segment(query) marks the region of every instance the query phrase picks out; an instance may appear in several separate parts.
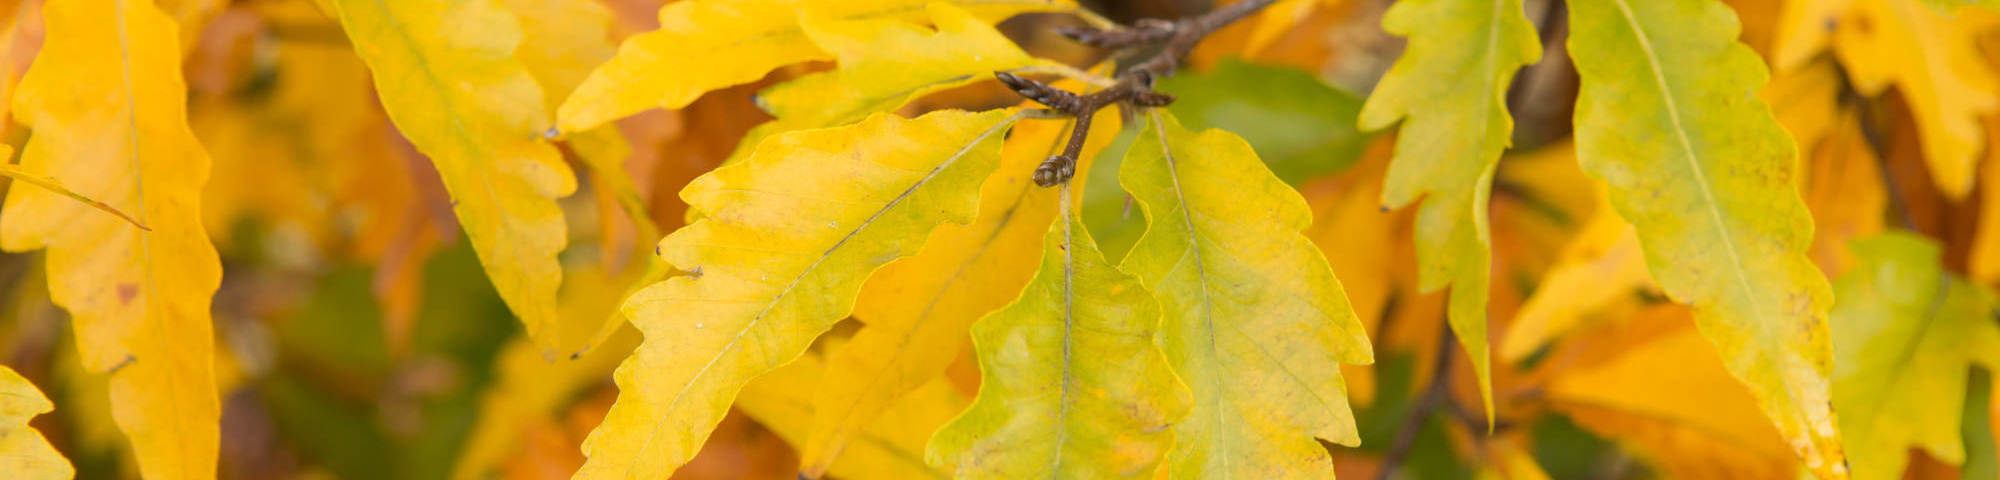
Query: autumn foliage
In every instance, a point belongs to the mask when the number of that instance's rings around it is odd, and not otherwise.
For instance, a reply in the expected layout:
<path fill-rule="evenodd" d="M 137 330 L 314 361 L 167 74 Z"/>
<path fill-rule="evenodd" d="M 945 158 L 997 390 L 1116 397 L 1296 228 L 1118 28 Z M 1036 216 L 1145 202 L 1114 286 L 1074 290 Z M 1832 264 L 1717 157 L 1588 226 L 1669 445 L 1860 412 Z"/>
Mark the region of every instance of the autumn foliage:
<path fill-rule="evenodd" d="M 2000 130 L 2000 2 L 1990 0 L 327 0 L 0 0 L 0 136 L 9 155 L 0 236 L 0 479 L 975 478 L 2000 479 Z"/>

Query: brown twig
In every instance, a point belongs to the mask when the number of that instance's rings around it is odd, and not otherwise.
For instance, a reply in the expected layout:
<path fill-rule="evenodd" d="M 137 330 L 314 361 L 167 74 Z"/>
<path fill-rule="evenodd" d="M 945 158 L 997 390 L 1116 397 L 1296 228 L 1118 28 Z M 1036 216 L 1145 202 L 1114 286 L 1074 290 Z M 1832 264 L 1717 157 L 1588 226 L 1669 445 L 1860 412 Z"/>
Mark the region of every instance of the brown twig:
<path fill-rule="evenodd" d="M 1159 48 L 1152 57 L 1119 73 L 1110 88 L 1087 94 L 1079 94 L 1004 72 L 994 73 L 998 79 L 1024 97 L 1076 118 L 1071 137 L 1062 154 L 1051 157 L 1038 166 L 1032 178 L 1039 186 L 1049 187 L 1064 183 L 1073 177 L 1078 157 L 1095 113 L 1104 108 L 1123 103 L 1138 107 L 1160 107 L 1174 102 L 1174 95 L 1153 91 L 1154 79 L 1170 75 L 1178 68 L 1180 60 L 1210 33 L 1267 7 L 1277 0 L 1244 0 L 1215 9 L 1205 14 L 1176 21 L 1149 19 L 1138 21 L 1133 27 L 1107 30 L 1090 27 L 1058 27 L 1057 32 L 1082 44 L 1122 50 Z"/>
<path fill-rule="evenodd" d="M 1376 480 L 1388 480 L 1405 460 L 1414 447 L 1418 437 L 1438 408 L 1451 401 L 1449 389 L 1452 363 L 1451 356 L 1455 336 L 1448 326 L 1440 326 L 1441 333 L 1434 358 L 1435 362 L 1432 379 L 1423 396 L 1405 419 L 1384 456 L 1376 476 Z"/>

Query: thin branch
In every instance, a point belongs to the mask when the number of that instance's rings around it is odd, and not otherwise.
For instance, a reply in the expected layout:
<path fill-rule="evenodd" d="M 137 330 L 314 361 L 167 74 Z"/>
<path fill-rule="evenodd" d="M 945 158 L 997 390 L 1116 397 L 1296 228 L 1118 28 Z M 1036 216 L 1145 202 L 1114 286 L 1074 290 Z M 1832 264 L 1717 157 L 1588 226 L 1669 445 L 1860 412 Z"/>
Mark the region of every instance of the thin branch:
<path fill-rule="evenodd" d="M 1439 339 L 1434 357 L 1435 364 L 1433 377 L 1423 396 L 1402 423 L 1390 448 L 1383 458 L 1376 480 L 1389 480 L 1397 468 L 1404 462 L 1415 445 L 1417 439 L 1437 409 L 1444 404 L 1451 401 L 1449 388 L 1452 371 L 1451 355 L 1455 337 L 1448 325 L 1441 325 Z"/>
<path fill-rule="evenodd" d="M 1080 43 L 1103 48 L 1122 49 L 1158 48 L 1152 57 L 1121 72 L 1102 90 L 1084 95 L 1059 89 L 1042 82 L 1023 78 L 1008 72 L 995 72 L 998 79 L 1024 97 L 1077 118 L 1071 137 L 1062 154 L 1051 157 L 1038 166 L 1033 178 L 1039 186 L 1050 187 L 1067 182 L 1074 174 L 1075 166 L 1093 117 L 1097 111 L 1113 105 L 1126 104 L 1137 107 L 1160 107 L 1174 102 L 1174 95 L 1153 91 L 1154 79 L 1171 75 L 1179 66 L 1180 59 L 1188 54 L 1210 33 L 1248 16 L 1272 4 L 1277 0 L 1244 0 L 1215 9 L 1203 15 L 1172 21 L 1154 19 L 1140 20 L 1131 28 L 1058 27 L 1057 32 Z"/>

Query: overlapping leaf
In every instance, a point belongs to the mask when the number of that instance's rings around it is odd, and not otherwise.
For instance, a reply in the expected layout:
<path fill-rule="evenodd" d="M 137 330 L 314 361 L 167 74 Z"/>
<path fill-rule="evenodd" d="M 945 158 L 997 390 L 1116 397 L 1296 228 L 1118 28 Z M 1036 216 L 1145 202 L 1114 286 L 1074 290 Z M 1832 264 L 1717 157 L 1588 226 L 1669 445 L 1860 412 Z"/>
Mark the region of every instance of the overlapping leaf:
<path fill-rule="evenodd" d="M 1738 22 L 1728 8 L 1713 0 L 1589 0 L 1570 3 L 1573 31 L 1568 46 L 1582 79 L 1575 120 L 1579 161 L 1587 172 L 1607 183 L 1614 207 L 1637 230 L 1651 273 L 1671 298 L 1694 306 L 1701 331 L 1717 346 L 1730 371 L 1746 384 L 1810 470 L 1825 479 L 1844 477 L 1843 457 L 1830 403 L 1831 354 L 1825 320 L 1832 296 L 1824 277 L 1806 257 L 1812 221 L 1794 185 L 1795 148 L 1756 93 L 1768 76 L 1753 52 L 1735 40 Z"/>
<path fill-rule="evenodd" d="M 1953 200 L 1971 193 L 1978 158 L 1987 141 L 1978 117 L 2000 108 L 2000 80 L 1981 57 L 1974 39 L 1994 23 L 1978 14 L 1953 18 L 1925 6 L 1918 0 L 1853 0 L 1853 7 L 1838 22 L 1849 27 L 1834 30 L 1833 47 L 1854 89 L 1865 95 L 1877 97 L 1895 85 L 1912 109 L 1931 176 L 1940 191 Z"/>
<path fill-rule="evenodd" d="M 838 478 L 873 479 L 949 479 L 951 470 L 948 466 L 932 467 L 924 462 L 923 449 L 933 432 L 964 410 L 971 400 L 942 378 L 934 378 L 896 399 L 877 422 L 851 433 L 856 441 L 824 470 Z M 747 385 L 736 407 L 773 430 L 795 448 L 806 446 L 810 428 L 821 413 L 813 407 L 816 403 L 814 385 L 827 383 L 823 376 L 829 365 L 814 353 L 807 353 L 796 361 L 758 378 Z"/>
<path fill-rule="evenodd" d="M 1422 0 L 1396 3 L 1384 16 L 1383 25 L 1389 33 L 1410 37 L 1409 47 L 1367 101 L 1360 115 L 1361 128 L 1379 130 L 1406 118 L 1397 138 L 1397 156 L 1386 177 L 1382 201 L 1386 207 L 1399 208 L 1426 197 L 1417 218 L 1416 237 L 1421 287 L 1428 292 L 1453 285 L 1448 313 L 1450 325 L 1471 358 L 1486 412 L 1492 412 L 1491 361 L 1486 330 L 1492 247 L 1488 208 L 1492 178 L 1502 152 L 1510 145 L 1513 123 L 1507 111 L 1506 95 L 1515 71 L 1540 59 L 1541 48 L 1535 27 L 1527 21 L 1519 0 Z"/>
<path fill-rule="evenodd" d="M 667 237 L 658 246 L 661 258 L 688 274 L 643 289 L 627 301 L 624 311 L 648 338 L 616 372 L 621 398 L 583 445 L 589 457 L 578 478 L 664 477 L 693 456 L 746 381 L 795 359 L 821 333 L 849 313 L 864 280 L 879 266 L 915 253 L 937 225 L 972 221 L 980 185 L 998 164 L 1000 131 L 1010 119 L 1011 109 L 976 113 L 943 110 L 910 121 L 882 113 L 853 126 L 788 133 L 764 142 L 746 161 L 702 175 L 681 193 L 691 206 L 707 213 L 706 218 Z"/>
<path fill-rule="evenodd" d="M 974 324 L 973 335 L 980 362 L 982 383 L 973 406 L 934 435 L 926 454 L 931 464 L 958 463 L 958 479 L 1062 478 L 1067 479 L 1152 478 L 1176 437 L 1168 428 L 1187 411 L 1188 395 L 1153 342 L 1161 308 L 1137 278 L 1107 263 L 1078 216 L 1068 215 L 1062 222 L 1053 224 L 1044 237 L 1041 267 L 1018 300 Z"/>
<path fill-rule="evenodd" d="M 866 283 L 856 303 L 854 316 L 867 324 L 828 360 L 828 367 L 813 396 L 812 432 L 801 449 L 802 472 L 818 477 L 858 432 L 863 432 L 897 398 L 939 376 L 960 353 L 972 322 L 1012 301 L 1034 273 L 1036 265 L 1021 260 L 1035 257 L 1057 209 L 1057 190 L 1037 187 L 1028 179 L 1035 167 L 1060 147 L 1068 132 L 1063 121 L 1019 123 L 1009 133 L 999 170 L 983 184 L 978 218 L 970 225 L 942 225 L 919 255 L 884 267 Z M 1094 122 L 1084 157 L 1089 158 L 1115 137 L 1119 122 L 1112 116 Z"/>
<path fill-rule="evenodd" d="M 650 108 L 682 108 L 707 91 L 754 81 L 777 67 L 807 61 L 832 59 L 832 55 L 813 44 L 801 24 L 801 15 L 829 19 L 908 18 L 922 14 L 930 0 L 860 0 L 809 3 L 801 0 L 691 0 L 669 4 L 660 10 L 660 29 L 627 39 L 613 59 L 593 72 L 559 110 L 561 131 L 579 131 Z M 962 6 L 989 23 L 1023 12 L 1066 10 L 1075 8 L 1066 0 L 945 0 L 950 4 Z"/>
<path fill-rule="evenodd" d="M 434 163 L 452 199 L 453 209 L 496 288 L 546 358 L 553 358 L 560 339 L 555 299 L 562 275 L 556 256 L 566 245 L 566 225 L 555 199 L 575 191 L 576 180 L 556 149 L 539 137 L 548 126 L 540 87 L 513 54 L 524 33 L 514 16 L 490 0 L 329 0 L 350 41 L 371 70 L 380 101 L 399 130 Z"/>
<path fill-rule="evenodd" d="M 1338 365 L 1372 363 L 1372 349 L 1337 279 L 1321 254 L 1301 233 L 1312 217 L 1302 198 L 1267 170 L 1243 139 L 1220 130 L 1186 132 L 1171 115 L 1156 111 L 1149 129 L 1139 137 L 1120 169 L 1120 182 L 1142 207 L 1149 226 L 1122 266 L 1142 278 L 1165 310 L 1160 338 L 1168 360 L 1194 396 L 1189 418 L 1174 425 L 1173 474 L 1194 478 L 1326 478 L 1332 475 L 1331 458 L 1314 437 L 1352 446 L 1360 442 Z"/>
<path fill-rule="evenodd" d="M 1975 364 L 1990 370 L 2000 369 L 2000 323 L 1993 322 L 1994 293 L 1946 272 L 1941 262 L 1942 251 L 1934 242 L 1909 234 L 1896 233 L 1856 240 L 1852 245 L 1862 264 L 1837 282 L 1839 303 L 1833 311 L 1833 334 L 1836 356 L 1833 396 L 1856 480 L 1902 479 L 1910 448 L 1921 448 L 1933 458 L 1955 466 L 1967 458 L 1960 432 L 1967 390 L 1967 374 Z"/>
<path fill-rule="evenodd" d="M 67 480 L 75 476 L 74 468 L 40 433 L 27 424 L 32 417 L 52 411 L 54 406 L 33 384 L 8 367 L 0 366 L 0 471 L 20 480 Z"/>
<path fill-rule="evenodd" d="M 20 164 L 24 170 L 43 173 L 79 193 L 127 212 L 153 229 L 147 231 L 58 194 L 33 188 L 10 188 L 0 222 L 0 245 L 13 252 L 46 247 L 51 299 L 71 313 L 85 369 L 109 373 L 112 415 L 131 442 L 142 474 L 148 479 L 204 479 L 216 476 L 220 412 L 215 380 L 210 298 L 221 283 L 221 265 L 200 220 L 201 192 L 211 162 L 189 129 L 177 31 L 173 20 L 149 2 L 116 0 L 58 0 L 46 3 L 48 41 L 16 92 L 15 116 L 35 129 Z"/>

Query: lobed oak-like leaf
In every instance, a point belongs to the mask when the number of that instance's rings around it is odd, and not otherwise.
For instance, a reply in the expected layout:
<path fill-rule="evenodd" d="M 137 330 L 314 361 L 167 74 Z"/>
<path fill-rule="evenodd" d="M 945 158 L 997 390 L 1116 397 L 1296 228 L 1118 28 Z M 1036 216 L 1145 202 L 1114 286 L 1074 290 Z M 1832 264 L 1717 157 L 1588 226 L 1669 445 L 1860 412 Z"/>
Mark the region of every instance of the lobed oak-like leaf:
<path fill-rule="evenodd" d="M 1036 265 L 1022 260 L 1037 257 L 1044 235 L 1057 212 L 1057 190 L 1038 187 L 1029 178 L 1036 166 L 1060 149 L 1069 132 L 1066 122 L 1038 121 L 1015 125 L 1007 136 L 999 170 L 982 185 L 978 217 L 969 225 L 942 225 L 918 255 L 884 267 L 868 280 L 856 302 L 854 316 L 866 325 L 828 359 L 828 367 L 812 398 L 813 416 L 810 435 L 800 449 L 802 472 L 815 478 L 837 459 L 852 439 L 879 418 L 896 399 L 938 377 L 960 355 L 972 322 L 1014 300 L 1036 270 Z M 1114 138 L 1120 127 L 1116 116 L 1096 120 L 1083 154 L 1087 160 Z"/>
<path fill-rule="evenodd" d="M 1155 111 L 1148 129 L 1138 138 L 1120 168 L 1119 181 L 1141 207 L 1149 226 L 1123 262 L 1123 268 L 1141 277 L 1166 312 L 1160 327 L 1160 342 L 1170 364 L 1194 395 L 1189 417 L 1173 425 L 1176 439 L 1171 463 L 1174 476 L 1193 478 L 1331 478 L 1332 459 L 1315 437 L 1350 446 L 1360 443 L 1339 365 L 1372 363 L 1372 351 L 1362 327 L 1325 258 L 1301 232 L 1313 217 L 1303 198 L 1268 170 L 1242 138 L 1221 130 L 1186 132 L 1170 114 Z"/>
<path fill-rule="evenodd" d="M 1988 143 L 1979 118 L 2000 109 L 2000 79 L 1981 55 L 1975 40 L 1995 23 L 1988 16 L 1968 15 L 1956 19 L 1925 6 L 1918 0 L 1852 0 L 1852 7 L 1836 22 L 1856 27 L 1834 29 L 1833 49 L 1854 89 L 1866 96 L 1881 96 L 1893 84 L 1907 101 L 1917 125 L 1925 159 L 1937 188 L 1949 199 L 1962 199 L 1972 191 L 1979 155 Z"/>
<path fill-rule="evenodd" d="M 908 120 L 882 113 L 849 127 L 793 132 L 766 140 L 746 161 L 702 175 L 680 193 L 691 206 L 707 213 L 705 218 L 666 237 L 658 246 L 660 257 L 687 274 L 648 287 L 629 298 L 623 310 L 648 339 L 615 372 L 621 396 L 583 446 L 589 458 L 577 478 L 661 478 L 693 457 L 745 383 L 798 357 L 815 338 L 849 313 L 864 280 L 881 265 L 914 254 L 939 224 L 972 221 L 980 185 L 998 164 L 1000 130 L 1013 120 L 1009 109 L 978 113 L 943 111 Z"/>
<path fill-rule="evenodd" d="M 553 358 L 562 340 L 554 301 L 563 275 L 556 255 L 566 247 L 566 225 L 556 199 L 574 191 L 577 182 L 555 148 L 539 138 L 548 125 L 540 88 L 514 53 L 524 34 L 515 17 L 491 0 L 328 0 L 356 51 L 370 69 L 382 104 L 395 126 L 436 166 L 462 226 L 502 299 L 521 320 L 545 358 Z"/>
<path fill-rule="evenodd" d="M 9 188 L 0 222 L 0 246 L 12 252 L 45 247 L 51 299 L 70 312 L 85 369 L 110 373 L 111 416 L 131 442 L 142 475 L 149 479 L 207 479 L 216 476 L 220 413 L 216 381 L 210 301 L 221 281 L 221 265 L 201 221 L 201 193 L 211 162 L 189 127 L 177 28 L 173 20 L 150 2 L 141 0 L 57 0 L 46 3 L 47 41 L 17 90 L 14 115 L 34 129 L 21 161 L 22 169 L 45 174 L 80 194 L 125 211 L 153 230 L 147 231 L 57 193 L 33 188 Z"/>
<path fill-rule="evenodd" d="M 1570 3 L 1573 30 L 1568 47 L 1582 79 L 1575 117 L 1578 160 L 1587 173 L 1605 182 L 1618 213 L 1635 226 L 1652 275 L 1672 299 L 1694 306 L 1699 329 L 1716 345 L 1729 370 L 1751 388 L 1765 411 L 1810 470 L 1824 479 L 1843 478 L 1846 472 L 1829 394 L 1832 354 L 1825 323 L 1832 296 L 1825 278 L 1806 257 L 1813 224 L 1794 184 L 1795 146 L 1756 93 L 1768 78 L 1762 63 L 1749 48 L 1736 41 L 1739 24 L 1729 8 L 1714 0 L 1582 0 Z"/>
<path fill-rule="evenodd" d="M 561 131 L 579 131 L 650 108 L 680 109 L 710 90 L 752 82 L 782 65 L 834 58 L 815 44 L 801 25 L 801 16 L 840 20 L 879 18 L 918 19 L 933 0 L 844 0 L 836 2 L 808 2 L 801 0 L 689 0 L 666 5 L 659 11 L 660 29 L 627 39 L 611 61 L 595 69 L 558 111 Z M 1069 0 L 943 0 L 949 4 L 962 6 L 986 22 L 994 22 L 1023 12 L 1074 10 Z"/>
<path fill-rule="evenodd" d="M 27 424 L 32 417 L 52 411 L 55 407 L 33 384 L 8 367 L 0 365 L 0 472 L 6 472 L 10 478 L 21 480 L 67 480 L 75 476 L 74 467 L 40 433 Z"/>
<path fill-rule="evenodd" d="M 1541 45 L 1518 0 L 1415 0 L 1395 3 L 1384 15 L 1383 26 L 1389 33 L 1409 37 L 1409 47 L 1370 96 L 1360 115 L 1360 127 L 1375 131 L 1404 120 L 1397 138 L 1396 155 L 1385 180 L 1382 202 L 1388 208 L 1403 208 L 1421 197 L 1425 199 L 1416 219 L 1416 242 L 1420 287 L 1428 293 L 1452 285 L 1448 309 L 1449 324 L 1470 358 L 1488 419 L 1492 416 L 1491 356 L 1487 332 L 1487 313 L 1491 274 L 1492 239 L 1488 217 L 1489 192 L 1501 153 L 1511 145 L 1513 123 L 1506 106 L 1508 87 L 1516 71 L 1541 59 Z"/>
<path fill-rule="evenodd" d="M 1975 364 L 1991 371 L 2000 369 L 2000 324 L 1992 320 L 1996 299 L 1992 291 L 1946 272 L 1942 263 L 1942 249 L 1931 240 L 1907 233 L 1892 233 L 1857 240 L 1851 245 L 1861 264 L 1836 281 L 1839 302 L 1832 313 L 1832 331 L 1836 356 L 1833 395 L 1856 480 L 1902 479 L 1910 450 L 1919 448 L 1943 463 L 1957 465 L 1966 461 L 1966 451 L 1960 431 L 1967 390 L 1967 374 Z"/>
<path fill-rule="evenodd" d="M 932 464 L 958 463 L 957 479 L 1060 478 L 1064 479 L 1155 478 L 1159 463 L 1176 441 L 1169 427 L 1187 411 L 1188 396 L 1153 340 L 1161 309 L 1139 279 L 1107 263 L 1078 215 L 1067 215 L 1063 222 L 1053 224 L 1044 237 L 1040 269 L 1017 300 L 974 324 L 973 336 L 981 368 L 981 388 L 971 407 L 933 436 L 926 456 Z"/>

